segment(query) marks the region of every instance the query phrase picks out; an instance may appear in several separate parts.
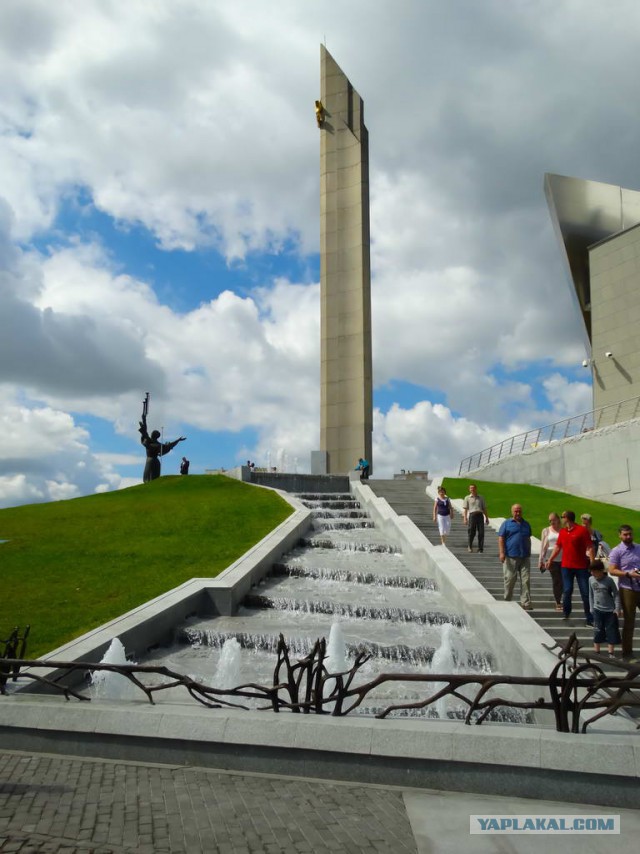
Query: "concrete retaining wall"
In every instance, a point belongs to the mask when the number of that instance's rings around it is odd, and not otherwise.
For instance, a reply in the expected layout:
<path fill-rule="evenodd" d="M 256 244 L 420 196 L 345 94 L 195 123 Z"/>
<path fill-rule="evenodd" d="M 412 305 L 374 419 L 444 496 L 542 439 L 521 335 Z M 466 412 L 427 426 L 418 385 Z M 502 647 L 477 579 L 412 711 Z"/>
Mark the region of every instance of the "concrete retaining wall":
<path fill-rule="evenodd" d="M 462 722 L 361 719 L 203 708 L 191 699 L 182 705 L 160 701 L 154 707 L 144 701 L 67 703 L 60 697 L 23 697 L 1 698 L 0 748 L 7 749 L 214 768 L 218 769 L 425 788 L 637 808 L 640 761 L 640 740 L 635 736 L 593 732 L 586 736 L 559 733 L 541 728 L 500 725 L 465 726 Z"/>
<path fill-rule="evenodd" d="M 487 465 L 468 474 L 470 478 L 497 482 L 530 483 L 634 509 L 640 509 L 640 419 L 635 419 L 534 448 Z"/>
<path fill-rule="evenodd" d="M 347 475 L 319 475 L 272 472 L 260 472 L 252 471 L 248 482 L 294 493 L 349 493 L 349 479 Z"/>
<path fill-rule="evenodd" d="M 246 482 L 292 493 L 347 493 L 349 489 L 349 475 L 310 474 L 283 472 L 254 471 L 247 466 L 240 466 L 229 470 L 214 472 Z"/>

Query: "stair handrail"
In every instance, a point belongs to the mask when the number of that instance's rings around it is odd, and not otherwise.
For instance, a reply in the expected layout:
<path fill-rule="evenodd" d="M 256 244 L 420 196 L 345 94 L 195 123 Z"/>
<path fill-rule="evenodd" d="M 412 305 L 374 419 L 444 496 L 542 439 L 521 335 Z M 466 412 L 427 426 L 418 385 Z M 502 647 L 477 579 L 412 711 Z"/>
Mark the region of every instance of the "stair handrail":
<path fill-rule="evenodd" d="M 640 413 L 640 396 L 613 403 L 557 421 L 551 424 L 511 436 L 462 460 L 459 466 L 459 476 L 506 457 L 524 452 L 529 449 L 534 449 L 540 445 L 562 440 L 603 427 L 629 420 L 638 417 Z M 608 411 L 614 412 L 613 419 L 607 423 L 606 416 Z M 619 417 L 622 411 L 625 417 Z M 630 412 L 625 411 L 628 405 Z"/>

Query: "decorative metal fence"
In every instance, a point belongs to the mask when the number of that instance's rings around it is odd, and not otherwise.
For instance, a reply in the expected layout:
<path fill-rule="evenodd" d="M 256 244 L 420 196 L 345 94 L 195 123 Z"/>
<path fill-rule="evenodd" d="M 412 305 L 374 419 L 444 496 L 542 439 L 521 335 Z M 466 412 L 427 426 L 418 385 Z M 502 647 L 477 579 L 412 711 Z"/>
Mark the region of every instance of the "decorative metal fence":
<path fill-rule="evenodd" d="M 0 639 L 0 693 L 4 694 L 7 681 L 11 679 L 15 682 L 18 676 L 20 668 L 18 664 L 11 663 L 24 658 L 28 638 L 30 631 L 30 627 L 28 624 L 21 635 L 20 630 L 16 625 L 7 639 Z"/>
<path fill-rule="evenodd" d="M 620 662 L 613 664 L 607 660 L 607 666 L 617 668 L 617 673 L 605 672 L 598 657 L 582 653 L 574 633 L 557 653 L 558 660 L 547 678 L 537 677 L 477 674 L 382 674 L 367 682 L 356 684 L 357 673 L 370 657 L 367 653 L 358 653 L 350 670 L 331 674 L 325 666 L 327 656 L 325 638 L 318 640 L 309 655 L 292 663 L 284 637 L 280 635 L 272 684 L 264 686 L 252 683 L 228 689 L 212 688 L 167 668 L 138 665 L 115 665 L 72 662 L 15 660 L 5 659 L 3 663 L 10 673 L 20 670 L 20 676 L 63 693 L 66 699 L 91 700 L 77 689 L 62 685 L 62 678 L 75 671 L 111 671 L 125 677 L 142 691 L 153 705 L 156 693 L 181 686 L 195 699 L 208 708 L 230 707 L 248 709 L 247 700 L 262 703 L 255 710 L 287 711 L 295 713 L 343 716 L 354 712 L 375 688 L 387 682 L 425 683 L 430 688 L 424 700 L 394 704 L 378 711 L 374 717 L 385 718 L 395 712 L 425 709 L 448 697 L 454 698 L 462 709 L 465 724 L 480 724 L 500 708 L 554 711 L 557 732 L 584 732 L 591 723 L 622 708 L 640 708 L 640 665 Z M 518 701 L 495 694 L 504 686 L 540 687 L 543 695 L 532 701 Z M 145 674 L 161 675 L 167 679 L 162 684 L 148 685 L 142 680 Z M 53 679 L 35 673 L 41 668 L 60 670 L 62 675 Z"/>
<path fill-rule="evenodd" d="M 509 456 L 531 450 L 541 446 L 635 418 L 640 417 L 640 396 L 613 404 L 555 422 L 552 424 L 515 435 L 462 460 L 459 466 L 459 475 L 476 470 L 488 464 Z"/>

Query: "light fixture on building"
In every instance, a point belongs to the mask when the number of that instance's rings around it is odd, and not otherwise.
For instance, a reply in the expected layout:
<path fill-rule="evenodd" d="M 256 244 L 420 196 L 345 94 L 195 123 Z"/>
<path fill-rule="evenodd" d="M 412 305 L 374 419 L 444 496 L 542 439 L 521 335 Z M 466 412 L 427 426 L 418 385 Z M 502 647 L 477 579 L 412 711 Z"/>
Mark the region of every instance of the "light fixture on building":
<path fill-rule="evenodd" d="M 606 351 L 605 353 L 605 357 L 608 358 L 613 358 L 613 353 L 610 351 Z"/>

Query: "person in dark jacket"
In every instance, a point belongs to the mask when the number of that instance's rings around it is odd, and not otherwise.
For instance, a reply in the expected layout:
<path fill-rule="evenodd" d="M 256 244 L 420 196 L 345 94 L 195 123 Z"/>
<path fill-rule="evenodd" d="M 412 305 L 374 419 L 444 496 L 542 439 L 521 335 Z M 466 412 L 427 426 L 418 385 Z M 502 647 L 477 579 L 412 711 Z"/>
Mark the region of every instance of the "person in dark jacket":
<path fill-rule="evenodd" d="M 370 465 L 368 461 L 359 457 L 358 464 L 355 469 L 357 471 L 361 471 L 360 479 L 365 480 L 369 478 L 370 469 Z"/>

